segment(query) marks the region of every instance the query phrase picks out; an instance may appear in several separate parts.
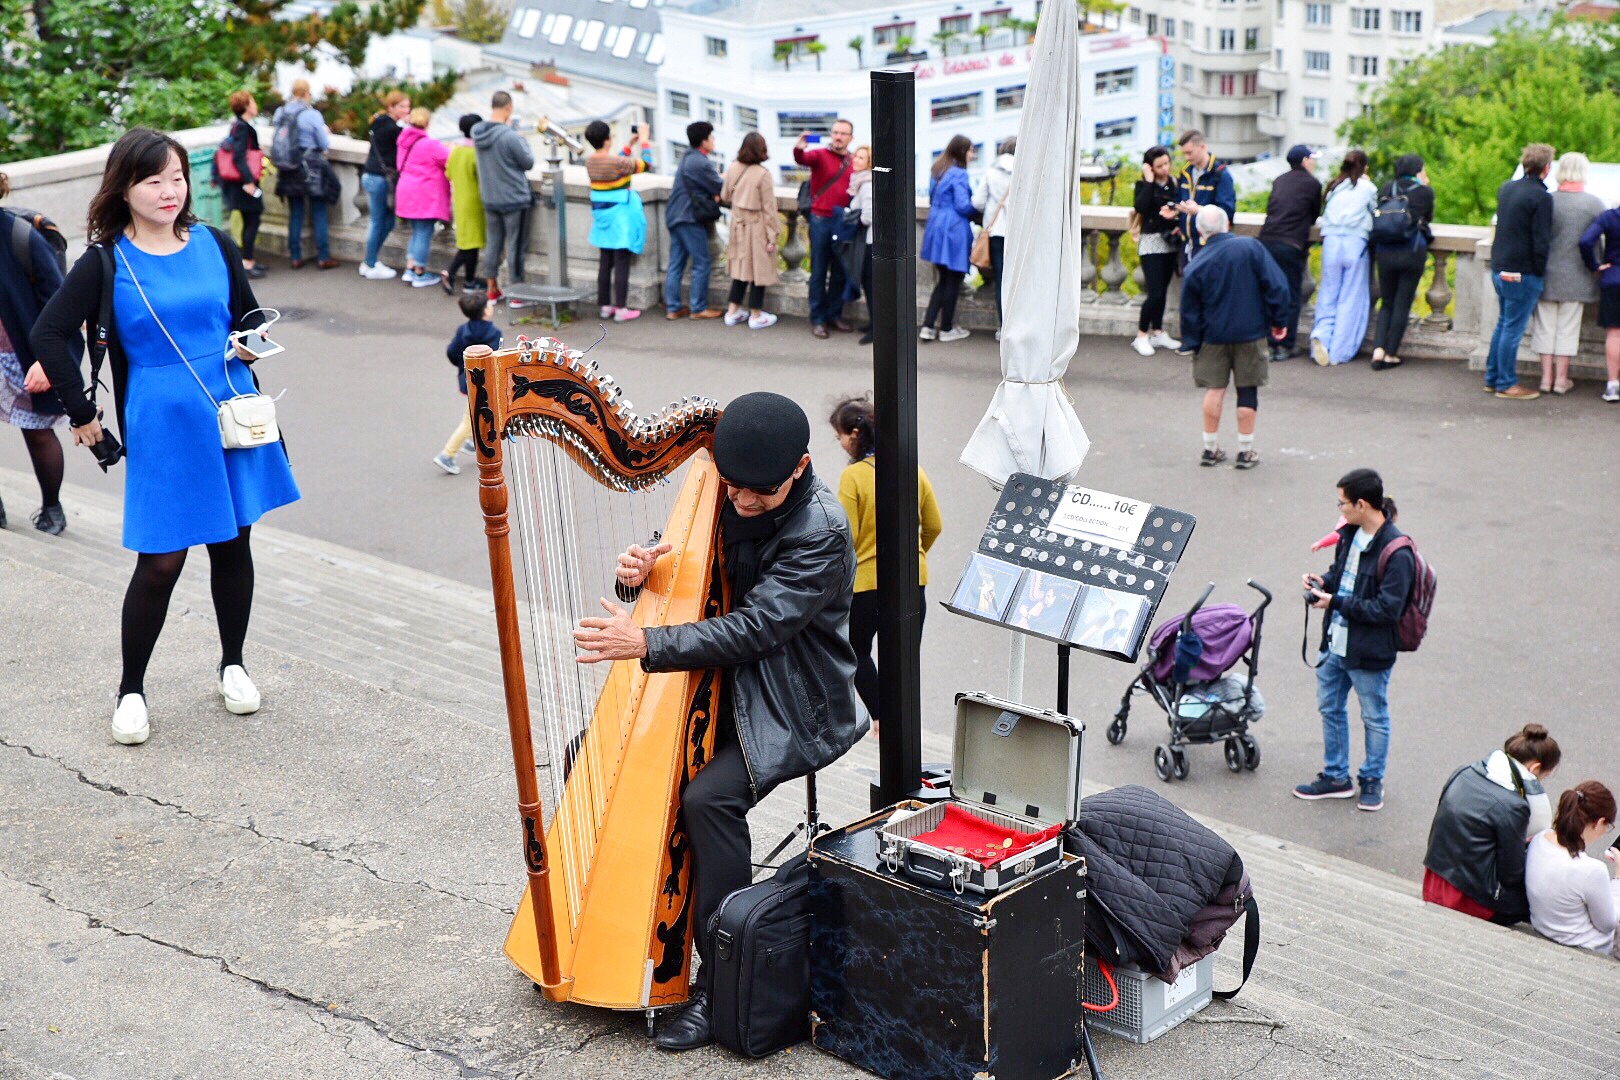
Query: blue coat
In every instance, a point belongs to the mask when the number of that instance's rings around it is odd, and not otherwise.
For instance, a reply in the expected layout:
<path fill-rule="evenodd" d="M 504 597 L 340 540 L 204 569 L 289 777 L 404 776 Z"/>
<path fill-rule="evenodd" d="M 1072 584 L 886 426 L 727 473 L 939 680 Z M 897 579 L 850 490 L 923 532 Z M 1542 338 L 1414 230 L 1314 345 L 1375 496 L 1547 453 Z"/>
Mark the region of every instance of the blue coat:
<path fill-rule="evenodd" d="M 1609 266 L 1599 276 L 1599 288 L 1620 287 L 1620 209 L 1608 209 L 1598 216 L 1585 230 L 1579 240 L 1581 256 L 1587 267 L 1595 272 L 1605 262 Z M 1599 249 L 1600 238 L 1602 242 L 1601 259 Z"/>
<path fill-rule="evenodd" d="M 926 222 L 920 254 L 920 259 L 957 272 L 966 273 L 970 268 L 969 257 L 974 239 L 970 217 L 973 212 L 971 185 L 966 170 L 958 166 L 950 166 L 943 175 L 932 180 L 930 186 L 930 211 Z"/>
<path fill-rule="evenodd" d="M 1235 344 L 1265 339 L 1270 327 L 1286 326 L 1290 289 L 1274 258 L 1257 239 L 1228 233 L 1214 235 L 1188 264 L 1184 274 L 1181 301 L 1181 328 L 1183 349 L 1195 350 L 1205 344 Z"/>
<path fill-rule="evenodd" d="M 1229 224 L 1234 219 L 1236 204 L 1234 184 L 1225 164 L 1218 162 L 1212 154 L 1209 166 L 1200 176 L 1196 185 L 1191 182 L 1191 166 L 1177 177 L 1177 201 L 1192 199 L 1200 205 L 1217 205 L 1226 212 Z M 1182 214 L 1180 220 L 1180 227 L 1184 236 L 1188 238 L 1190 251 L 1197 252 L 1204 243 L 1196 228 L 1194 215 Z"/>

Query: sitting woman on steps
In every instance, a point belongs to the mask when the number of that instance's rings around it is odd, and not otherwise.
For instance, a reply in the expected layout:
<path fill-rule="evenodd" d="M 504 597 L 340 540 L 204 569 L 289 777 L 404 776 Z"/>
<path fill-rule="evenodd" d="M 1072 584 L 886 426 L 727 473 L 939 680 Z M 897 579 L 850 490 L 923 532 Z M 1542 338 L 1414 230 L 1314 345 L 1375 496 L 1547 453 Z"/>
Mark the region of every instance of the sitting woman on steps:
<path fill-rule="evenodd" d="M 1600 840 L 1616 823 L 1616 800 L 1606 785 L 1588 780 L 1561 794 L 1553 827 L 1532 839 L 1528 848 L 1525 878 L 1532 926 L 1543 935 L 1560 944 L 1586 949 L 1620 959 L 1617 927 L 1620 923 L 1620 884 L 1615 879 L 1620 863 L 1620 848 L 1605 848 L 1601 861 L 1585 853 L 1585 849 Z"/>

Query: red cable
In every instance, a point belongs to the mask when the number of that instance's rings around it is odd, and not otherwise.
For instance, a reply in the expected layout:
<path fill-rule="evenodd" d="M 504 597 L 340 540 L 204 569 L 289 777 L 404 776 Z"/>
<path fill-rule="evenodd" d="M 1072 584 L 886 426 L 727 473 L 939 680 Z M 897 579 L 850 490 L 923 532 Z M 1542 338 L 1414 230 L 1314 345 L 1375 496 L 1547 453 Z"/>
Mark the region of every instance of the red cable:
<path fill-rule="evenodd" d="M 1082 1001 L 1083 1009 L 1095 1012 L 1108 1012 L 1113 1010 L 1119 1005 L 1119 993 L 1113 974 L 1112 968 L 1106 963 L 1099 960 L 1097 963 L 1099 972 L 1110 987 L 1113 997 L 1112 1001 L 1106 1005 L 1096 1005 Z"/>

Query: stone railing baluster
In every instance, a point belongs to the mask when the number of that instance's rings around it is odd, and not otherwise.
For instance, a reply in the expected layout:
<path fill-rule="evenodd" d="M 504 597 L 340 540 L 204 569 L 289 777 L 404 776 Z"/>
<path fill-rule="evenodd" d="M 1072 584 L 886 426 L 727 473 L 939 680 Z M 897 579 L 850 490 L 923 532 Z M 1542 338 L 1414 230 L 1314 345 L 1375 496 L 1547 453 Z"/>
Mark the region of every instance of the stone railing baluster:
<path fill-rule="evenodd" d="M 1440 329 L 1451 329 L 1452 319 L 1447 310 L 1452 298 L 1452 292 L 1446 280 L 1447 251 L 1433 250 L 1434 272 L 1433 280 L 1424 295 L 1431 309 L 1431 314 L 1422 321 L 1424 325 Z"/>
<path fill-rule="evenodd" d="M 1104 287 L 1098 302 L 1122 305 L 1128 302 L 1129 298 L 1120 287 L 1127 274 L 1123 263 L 1121 248 L 1127 233 L 1122 231 L 1108 231 L 1109 253 L 1108 258 L 1099 271 L 1099 275 Z"/>
<path fill-rule="evenodd" d="M 779 248 L 786 267 L 781 279 L 790 282 L 802 282 L 808 280 L 808 271 L 802 266 L 808 251 L 806 244 L 801 240 L 798 225 L 800 216 L 797 210 L 781 211 L 786 221 L 786 238 Z"/>
<path fill-rule="evenodd" d="M 1098 298 L 1093 286 L 1097 276 L 1096 257 L 1096 248 L 1099 234 L 1096 229 L 1083 230 L 1081 275 L 1082 291 L 1081 299 L 1083 303 L 1095 303 Z"/>

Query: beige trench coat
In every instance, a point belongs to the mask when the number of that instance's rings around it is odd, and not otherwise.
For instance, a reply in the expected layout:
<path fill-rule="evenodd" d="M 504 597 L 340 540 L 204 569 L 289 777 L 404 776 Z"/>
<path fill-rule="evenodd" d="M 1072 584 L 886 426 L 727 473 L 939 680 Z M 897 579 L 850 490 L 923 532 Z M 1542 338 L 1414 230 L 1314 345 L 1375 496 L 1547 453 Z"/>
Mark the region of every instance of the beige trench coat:
<path fill-rule="evenodd" d="M 728 271 L 730 278 L 765 286 L 778 284 L 779 279 L 777 243 L 782 228 L 771 174 L 765 166 L 731 162 L 724 177 L 721 200 L 732 208 L 727 256 Z"/>

